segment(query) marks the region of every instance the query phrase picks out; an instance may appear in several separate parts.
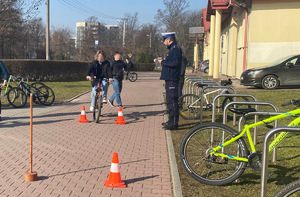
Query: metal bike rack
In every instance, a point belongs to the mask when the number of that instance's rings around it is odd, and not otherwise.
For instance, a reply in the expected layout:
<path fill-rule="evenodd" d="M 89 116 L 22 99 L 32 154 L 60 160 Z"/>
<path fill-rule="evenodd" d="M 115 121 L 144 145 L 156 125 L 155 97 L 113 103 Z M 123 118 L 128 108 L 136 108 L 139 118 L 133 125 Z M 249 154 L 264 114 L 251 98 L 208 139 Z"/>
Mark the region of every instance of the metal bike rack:
<path fill-rule="evenodd" d="M 234 101 L 229 103 L 225 106 L 223 114 L 223 121 L 227 122 L 227 108 L 228 110 L 229 106 L 234 105 L 256 105 L 256 111 L 257 109 L 257 105 L 263 105 L 273 107 L 274 111 L 277 112 L 278 112 L 278 108 L 273 104 L 269 102 L 260 102 L 256 101 L 252 102 L 246 101 Z M 254 136 L 254 143 L 256 146 L 257 138 L 257 133 L 255 129 Z"/>
<path fill-rule="evenodd" d="M 257 101 L 256 97 L 252 95 L 248 94 L 219 94 L 221 95 L 217 95 L 213 100 L 212 105 L 213 105 L 212 112 L 212 122 L 215 122 L 215 106 L 214 108 L 216 100 L 220 98 L 221 97 L 234 97 L 232 98 L 237 97 L 249 97 L 253 99 L 255 101 Z M 223 123 L 226 124 L 226 122 L 224 120 L 224 115 L 223 117 Z M 234 113 L 234 122 L 235 120 L 235 116 L 236 116 Z"/>
<path fill-rule="evenodd" d="M 260 195 L 261 197 L 265 197 L 266 195 L 267 179 L 268 163 L 267 165 L 268 159 L 268 142 L 271 137 L 275 134 L 283 131 L 290 132 L 299 132 L 300 134 L 300 127 L 278 127 L 270 130 L 269 131 L 265 136 L 263 144 L 262 163 L 261 183 L 261 191 Z"/>
<path fill-rule="evenodd" d="M 206 89 L 231 89 L 234 93 L 235 94 L 236 94 L 236 90 L 231 86 L 206 86 L 202 88 L 201 93 L 201 100 L 200 104 L 201 102 L 200 106 L 201 104 L 200 109 L 200 123 L 202 123 L 203 107 L 203 94 Z"/>
<path fill-rule="evenodd" d="M 255 117 L 258 115 L 264 115 L 273 116 L 280 115 L 284 113 L 287 113 L 285 112 L 268 112 L 262 111 L 258 111 L 256 112 L 250 112 L 244 115 L 244 118 L 246 118 L 246 116 L 255 115 Z M 274 148 L 272 161 L 273 163 L 276 162 L 277 158 L 277 150 L 278 149 Z M 239 120 L 239 124 L 238 128 L 240 132 L 241 130 L 241 126 L 243 119 L 243 118 L 242 116 Z M 274 128 L 278 127 L 278 120 L 275 120 L 274 123 Z M 275 133 L 274 140 L 277 137 Z M 255 145 L 256 143 L 256 137 L 255 139 Z M 256 127 L 254 128 L 255 130 L 256 132 Z M 257 122 L 256 119 L 255 122 Z"/>

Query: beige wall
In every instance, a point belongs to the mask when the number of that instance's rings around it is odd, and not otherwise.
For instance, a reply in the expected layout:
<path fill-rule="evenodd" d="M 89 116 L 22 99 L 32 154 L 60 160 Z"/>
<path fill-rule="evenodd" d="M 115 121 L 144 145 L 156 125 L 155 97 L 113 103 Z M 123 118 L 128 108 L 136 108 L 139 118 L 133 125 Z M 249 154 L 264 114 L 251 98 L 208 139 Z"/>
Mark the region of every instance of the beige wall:
<path fill-rule="evenodd" d="M 282 1 L 276 0 L 253 0 L 252 9 L 249 18 L 249 45 L 248 68 L 251 68 L 264 65 L 274 61 L 279 58 L 293 54 L 300 54 L 300 38 L 299 34 L 300 28 L 300 23 L 299 19 L 300 13 L 300 1 L 292 0 L 286 0 Z"/>

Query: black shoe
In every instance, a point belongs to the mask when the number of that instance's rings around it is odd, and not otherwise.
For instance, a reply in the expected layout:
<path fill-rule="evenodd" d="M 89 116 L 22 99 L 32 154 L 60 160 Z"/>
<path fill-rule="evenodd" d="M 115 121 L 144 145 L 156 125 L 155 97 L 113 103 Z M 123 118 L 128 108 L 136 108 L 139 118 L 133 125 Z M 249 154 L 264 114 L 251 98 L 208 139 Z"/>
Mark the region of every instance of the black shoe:
<path fill-rule="evenodd" d="M 178 125 L 167 125 L 163 127 L 165 130 L 174 130 L 178 129 Z"/>
<path fill-rule="evenodd" d="M 115 107 L 111 101 L 109 99 L 108 102 L 111 106 L 111 107 Z"/>
<path fill-rule="evenodd" d="M 162 122 L 162 126 L 165 126 L 169 124 L 168 122 L 164 122 L 163 124 Z"/>

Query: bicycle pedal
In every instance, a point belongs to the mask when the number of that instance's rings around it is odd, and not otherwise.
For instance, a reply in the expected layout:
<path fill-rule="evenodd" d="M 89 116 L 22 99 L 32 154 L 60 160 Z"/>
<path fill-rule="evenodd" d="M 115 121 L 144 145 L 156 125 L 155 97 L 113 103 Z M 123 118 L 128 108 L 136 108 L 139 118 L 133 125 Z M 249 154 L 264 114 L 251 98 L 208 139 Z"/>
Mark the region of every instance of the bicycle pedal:
<path fill-rule="evenodd" d="M 271 179 L 274 174 L 273 172 L 269 173 L 271 172 L 268 172 L 267 177 L 267 179 Z"/>

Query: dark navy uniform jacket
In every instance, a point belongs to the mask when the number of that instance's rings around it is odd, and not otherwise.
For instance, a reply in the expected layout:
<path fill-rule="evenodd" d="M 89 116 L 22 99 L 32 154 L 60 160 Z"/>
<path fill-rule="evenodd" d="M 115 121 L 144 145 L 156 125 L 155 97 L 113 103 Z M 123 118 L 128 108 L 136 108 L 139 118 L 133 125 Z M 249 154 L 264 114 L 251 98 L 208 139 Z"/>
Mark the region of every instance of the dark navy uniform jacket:
<path fill-rule="evenodd" d="M 9 74 L 3 62 L 1 60 L 0 62 L 0 84 L 1 82 L 1 76 L 3 72 L 4 76 L 4 80 L 8 80 L 9 78 Z"/>
<path fill-rule="evenodd" d="M 162 62 L 162 70 L 160 79 L 162 80 L 166 80 L 179 81 L 180 77 L 181 68 L 182 58 L 182 53 L 181 49 L 178 45 L 177 42 L 173 42 L 169 47 L 168 45 L 169 52 L 165 59 Z"/>

